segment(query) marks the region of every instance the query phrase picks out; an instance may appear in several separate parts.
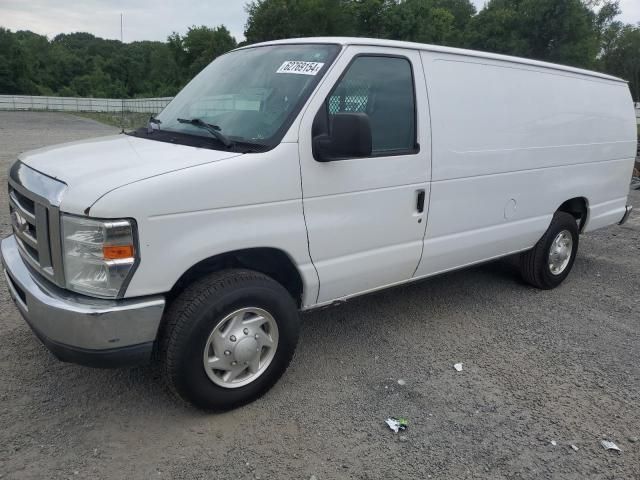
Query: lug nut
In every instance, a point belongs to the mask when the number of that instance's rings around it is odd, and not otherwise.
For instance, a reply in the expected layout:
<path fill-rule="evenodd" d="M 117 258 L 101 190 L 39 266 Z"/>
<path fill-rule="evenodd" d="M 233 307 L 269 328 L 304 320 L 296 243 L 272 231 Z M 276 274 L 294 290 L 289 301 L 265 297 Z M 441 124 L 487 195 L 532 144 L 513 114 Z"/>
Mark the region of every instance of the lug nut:
<path fill-rule="evenodd" d="M 249 334 L 249 330 L 248 328 L 244 328 L 243 332 L 246 336 L 247 335 Z"/>
<path fill-rule="evenodd" d="M 232 353 L 228 350 L 226 350 L 225 352 L 224 350 L 224 355 L 227 356 L 228 356 Z"/>
<path fill-rule="evenodd" d="M 236 337 L 233 335 L 230 336 L 230 341 L 233 342 L 237 341 L 236 340 Z"/>

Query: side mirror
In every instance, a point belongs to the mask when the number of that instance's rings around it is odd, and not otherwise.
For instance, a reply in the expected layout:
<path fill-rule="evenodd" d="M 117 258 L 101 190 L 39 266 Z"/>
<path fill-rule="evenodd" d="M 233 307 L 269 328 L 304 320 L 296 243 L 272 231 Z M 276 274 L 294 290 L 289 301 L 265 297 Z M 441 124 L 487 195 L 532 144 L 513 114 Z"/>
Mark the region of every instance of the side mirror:
<path fill-rule="evenodd" d="M 313 153 L 316 160 L 323 162 L 327 162 L 341 159 L 365 157 L 370 156 L 372 151 L 372 137 L 370 121 L 368 115 L 364 113 L 339 113 L 331 116 L 330 134 L 322 134 L 313 138 Z"/>

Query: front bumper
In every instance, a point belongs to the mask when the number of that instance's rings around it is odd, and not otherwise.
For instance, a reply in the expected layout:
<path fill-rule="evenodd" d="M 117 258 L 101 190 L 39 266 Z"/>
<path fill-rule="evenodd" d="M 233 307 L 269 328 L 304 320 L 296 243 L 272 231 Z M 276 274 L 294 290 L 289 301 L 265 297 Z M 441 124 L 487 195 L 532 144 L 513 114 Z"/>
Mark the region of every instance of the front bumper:
<path fill-rule="evenodd" d="M 20 312 L 33 331 L 54 355 L 63 361 L 98 367 L 113 367 L 144 363 L 150 359 L 165 305 L 164 296 L 154 296 L 135 299 L 111 300 L 97 299 L 76 294 L 55 286 L 30 270 L 21 257 L 15 237 L 11 236 L 1 241 L 0 248 L 5 276 L 11 296 Z"/>

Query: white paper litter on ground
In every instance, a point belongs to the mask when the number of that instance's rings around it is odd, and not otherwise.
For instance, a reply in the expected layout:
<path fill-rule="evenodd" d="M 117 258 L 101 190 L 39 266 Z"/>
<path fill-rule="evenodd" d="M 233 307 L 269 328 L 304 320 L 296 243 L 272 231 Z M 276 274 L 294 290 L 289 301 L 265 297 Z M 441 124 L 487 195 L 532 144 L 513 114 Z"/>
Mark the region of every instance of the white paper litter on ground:
<path fill-rule="evenodd" d="M 406 385 L 406 381 L 403 379 L 398 379 L 397 383 L 402 386 Z"/>
<path fill-rule="evenodd" d="M 605 440 L 603 440 L 602 439 L 601 444 L 606 450 L 612 450 L 620 452 L 620 450 L 618 446 L 613 442 Z"/>
<path fill-rule="evenodd" d="M 385 422 L 389 427 L 392 430 L 396 433 L 398 433 L 400 425 L 399 421 L 395 419 L 391 418 L 390 418 L 385 421 Z"/>
<path fill-rule="evenodd" d="M 558 443 L 554 440 L 553 440 L 550 442 L 552 446 L 556 446 L 557 444 Z"/>
<path fill-rule="evenodd" d="M 572 444 L 571 443 L 571 447 L 574 451 L 578 451 L 579 449 L 576 445 Z"/>
<path fill-rule="evenodd" d="M 396 433 L 398 433 L 401 429 L 402 431 L 406 430 L 407 426 L 407 420 L 402 418 L 397 418 L 391 417 L 384 421 L 389 427 L 390 429 Z"/>
<path fill-rule="evenodd" d="M 462 371 L 463 367 L 463 363 L 455 363 L 454 366 L 455 370 L 459 372 Z"/>

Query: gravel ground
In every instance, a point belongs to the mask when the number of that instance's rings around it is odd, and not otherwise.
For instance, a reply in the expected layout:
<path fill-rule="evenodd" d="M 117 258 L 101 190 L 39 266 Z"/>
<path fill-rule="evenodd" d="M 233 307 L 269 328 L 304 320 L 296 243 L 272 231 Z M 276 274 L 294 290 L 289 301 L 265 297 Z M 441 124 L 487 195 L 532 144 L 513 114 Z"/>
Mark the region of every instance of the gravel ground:
<path fill-rule="evenodd" d="M 283 379 L 261 400 L 232 412 L 212 416 L 179 405 L 165 392 L 153 367 L 118 370 L 96 370 L 58 362 L 34 337 L 10 301 L 4 283 L 0 287 L 0 477 L 5 478 L 197 478 L 278 479 L 383 478 L 500 479 L 504 478 L 623 479 L 640 478 L 640 296 L 640 216 L 634 215 L 626 225 L 583 236 L 579 254 L 570 279 L 554 291 L 538 291 L 522 284 L 511 261 L 496 262 L 358 299 L 343 306 L 304 315 L 299 351 Z M 7 168 L 19 152 L 63 141 L 107 134 L 116 131 L 89 120 L 55 113 L 0 113 L 0 169 L 4 185 Z M 383 422 L 391 415 L 407 417 L 411 427 L 402 434 L 393 434 Z M 5 188 L 1 188 L 0 233 L 9 234 Z M 615 440 L 623 453 L 603 450 L 601 439 Z M 632 191 L 631 202 L 640 207 L 640 191 Z M 454 371 L 455 362 L 464 362 L 463 372 Z"/>

